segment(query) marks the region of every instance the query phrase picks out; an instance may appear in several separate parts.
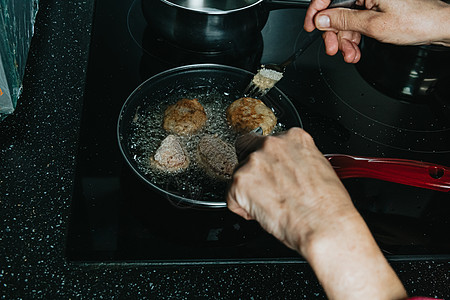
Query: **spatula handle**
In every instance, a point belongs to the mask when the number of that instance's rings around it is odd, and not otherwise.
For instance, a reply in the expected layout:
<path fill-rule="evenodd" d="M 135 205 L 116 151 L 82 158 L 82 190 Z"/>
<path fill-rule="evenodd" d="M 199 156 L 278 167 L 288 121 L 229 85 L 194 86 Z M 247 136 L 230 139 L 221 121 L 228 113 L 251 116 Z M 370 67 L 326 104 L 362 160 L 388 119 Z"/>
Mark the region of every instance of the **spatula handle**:
<path fill-rule="evenodd" d="M 324 156 L 329 160 L 340 179 L 360 177 L 378 179 L 406 185 L 446 192 L 450 191 L 450 168 L 448 167 L 430 163 L 404 159 L 388 158 L 360 157 L 338 154 L 328 154 Z"/>

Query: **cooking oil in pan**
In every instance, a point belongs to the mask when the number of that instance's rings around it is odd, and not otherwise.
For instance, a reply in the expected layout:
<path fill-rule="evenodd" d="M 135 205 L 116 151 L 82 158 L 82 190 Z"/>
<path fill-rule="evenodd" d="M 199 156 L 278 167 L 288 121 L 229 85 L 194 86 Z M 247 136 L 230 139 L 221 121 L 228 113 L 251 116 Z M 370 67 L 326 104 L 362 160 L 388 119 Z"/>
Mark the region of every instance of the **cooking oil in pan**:
<path fill-rule="evenodd" d="M 228 183 L 211 177 L 204 171 L 197 161 L 197 146 L 201 137 L 206 134 L 216 134 L 224 141 L 233 145 L 238 135 L 229 126 L 226 119 L 226 109 L 232 102 L 241 96 L 220 92 L 213 89 L 200 87 L 192 91 L 179 90 L 175 93 L 170 94 L 163 99 L 146 99 L 147 105 L 139 108 L 133 121 L 133 130 L 129 142 L 129 146 L 133 153 L 133 157 L 139 170 L 151 184 L 165 191 L 182 197 L 200 201 L 224 201 Z M 196 99 L 203 105 L 208 118 L 206 125 L 197 133 L 187 136 L 179 136 L 188 154 L 190 162 L 188 169 L 178 173 L 167 173 L 154 168 L 150 164 L 150 159 L 154 154 L 163 140 L 169 133 L 164 130 L 162 126 L 165 108 L 183 98 Z M 274 131 L 280 131 L 285 128 L 282 124 L 278 123 Z"/>

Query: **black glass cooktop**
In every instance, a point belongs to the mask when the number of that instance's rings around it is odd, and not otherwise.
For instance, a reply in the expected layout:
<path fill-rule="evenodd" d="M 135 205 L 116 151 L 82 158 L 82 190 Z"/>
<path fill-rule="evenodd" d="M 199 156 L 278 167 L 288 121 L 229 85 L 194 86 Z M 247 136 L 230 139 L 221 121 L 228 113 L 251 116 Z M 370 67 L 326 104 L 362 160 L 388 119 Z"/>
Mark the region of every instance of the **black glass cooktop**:
<path fill-rule="evenodd" d="M 217 63 L 235 66 L 255 72 L 260 63 L 279 62 L 290 56 L 304 35 L 302 25 L 305 11 L 301 9 L 283 9 L 272 11 L 262 33 L 250 47 L 236 51 L 205 53 L 194 52 L 172 44 L 159 36 L 156 30 L 148 27 L 142 14 L 139 0 L 117 1 L 97 0 L 84 101 L 72 210 L 67 238 L 67 258 L 73 261 L 86 262 L 143 261 L 157 264 L 255 262 L 305 262 L 302 258 L 265 232 L 254 221 L 246 221 L 224 209 L 202 209 L 178 206 L 148 187 L 131 171 L 122 158 L 116 138 L 117 119 L 121 108 L 128 95 L 147 78 L 171 67 L 195 63 Z M 365 80 L 357 66 L 346 64 L 339 55 L 332 57 L 325 55 L 321 39 L 317 41 L 289 68 L 278 86 L 292 101 L 300 114 L 304 127 L 313 136 L 322 153 L 340 153 L 352 155 L 414 159 L 450 166 L 450 123 L 441 113 L 446 108 L 438 109 L 426 102 L 412 102 L 390 96 L 378 90 L 375 85 Z M 401 185 L 372 179 L 345 179 L 344 183 L 383 251 L 389 259 L 421 259 L 450 257 L 450 194 Z"/>

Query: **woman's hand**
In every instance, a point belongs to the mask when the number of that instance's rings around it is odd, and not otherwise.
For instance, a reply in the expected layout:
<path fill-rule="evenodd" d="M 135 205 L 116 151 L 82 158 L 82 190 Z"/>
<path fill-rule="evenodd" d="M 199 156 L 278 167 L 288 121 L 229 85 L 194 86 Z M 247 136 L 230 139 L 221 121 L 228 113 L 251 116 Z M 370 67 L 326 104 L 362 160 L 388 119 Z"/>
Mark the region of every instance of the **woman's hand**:
<path fill-rule="evenodd" d="M 378 247 L 364 221 L 355 208 L 346 190 L 327 160 L 317 148 L 309 134 L 298 128 L 294 128 L 281 135 L 264 137 L 256 134 L 249 134 L 239 138 L 236 144 L 237 153 L 241 163 L 235 172 L 228 194 L 227 200 L 229 209 L 247 219 L 256 219 L 265 230 L 272 234 L 286 245 L 302 254 L 310 264 L 330 299 L 406 299 L 406 293 L 400 281 L 389 265 Z"/>
<path fill-rule="evenodd" d="M 256 219 L 264 229 L 285 243 L 289 247 L 301 252 L 302 242 L 307 239 L 310 233 L 325 229 L 337 220 L 345 219 L 353 216 L 357 213 L 346 190 L 327 160 L 317 148 L 311 136 L 303 130 L 298 128 L 294 128 L 281 135 L 264 137 L 256 134 L 251 134 L 241 137 L 236 143 L 236 148 L 241 164 L 234 174 L 232 184 L 228 194 L 228 205 L 229 209 L 247 219 Z"/>
<path fill-rule="evenodd" d="M 413 45 L 436 44 L 450 46 L 450 5 L 440 0 L 398 0 L 394 1 L 388 0 L 357 0 L 356 4 L 365 8 L 361 10 L 336 8 L 326 10 L 331 0 L 312 0 L 305 17 L 304 26 L 305 30 L 309 32 L 316 28 L 325 31 L 323 35 L 327 54 L 333 55 L 341 51 L 347 63 L 357 63 L 361 56 L 359 45 L 361 38 L 361 34 L 374 38 L 382 42 L 400 45 Z"/>

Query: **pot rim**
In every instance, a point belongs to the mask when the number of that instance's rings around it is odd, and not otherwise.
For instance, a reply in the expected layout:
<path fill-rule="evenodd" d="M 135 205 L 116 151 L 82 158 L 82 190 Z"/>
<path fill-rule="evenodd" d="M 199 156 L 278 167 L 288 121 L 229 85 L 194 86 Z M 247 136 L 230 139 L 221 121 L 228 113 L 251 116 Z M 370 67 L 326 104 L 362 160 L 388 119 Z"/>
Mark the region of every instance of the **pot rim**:
<path fill-rule="evenodd" d="M 224 15 L 244 10 L 257 5 L 258 5 L 265 0 L 258 0 L 253 3 L 243 7 L 235 8 L 237 9 L 225 10 L 215 10 L 209 11 L 205 10 L 186 7 L 172 2 L 173 1 L 167 0 L 159 0 L 163 3 L 176 8 L 191 11 L 202 14 L 213 15 Z"/>

